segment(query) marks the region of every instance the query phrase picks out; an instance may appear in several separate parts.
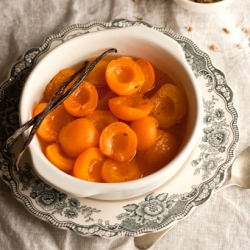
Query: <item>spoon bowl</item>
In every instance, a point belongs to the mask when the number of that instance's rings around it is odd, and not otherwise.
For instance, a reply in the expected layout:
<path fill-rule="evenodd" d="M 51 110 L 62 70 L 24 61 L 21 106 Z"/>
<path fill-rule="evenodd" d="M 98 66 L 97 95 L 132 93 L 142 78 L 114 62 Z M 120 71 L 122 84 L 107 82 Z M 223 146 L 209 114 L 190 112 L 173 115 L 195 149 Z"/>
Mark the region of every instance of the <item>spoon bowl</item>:
<path fill-rule="evenodd" d="M 231 173 L 229 174 L 229 178 L 223 184 L 221 188 L 224 188 L 232 185 L 236 185 L 243 188 L 248 189 L 250 188 L 250 147 L 248 147 L 240 153 L 236 158 L 231 168 Z"/>

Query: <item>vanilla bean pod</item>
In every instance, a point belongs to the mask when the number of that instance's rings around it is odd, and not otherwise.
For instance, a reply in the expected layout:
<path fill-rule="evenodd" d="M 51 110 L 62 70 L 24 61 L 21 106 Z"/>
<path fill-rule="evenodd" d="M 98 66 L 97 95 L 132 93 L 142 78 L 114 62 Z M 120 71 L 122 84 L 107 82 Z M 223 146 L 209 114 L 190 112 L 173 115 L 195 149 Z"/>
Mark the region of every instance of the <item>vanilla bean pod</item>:
<path fill-rule="evenodd" d="M 6 141 L 4 148 L 4 153 L 8 155 L 8 151 L 12 146 L 19 136 L 32 126 L 33 126 L 29 134 L 15 160 L 13 161 L 9 158 L 17 170 L 18 170 L 19 161 L 33 138 L 37 130 L 47 114 L 53 110 L 61 104 L 68 96 L 72 94 L 72 92 L 76 90 L 82 82 L 89 74 L 94 68 L 99 61 L 108 54 L 112 52 L 117 52 L 116 48 L 112 48 L 107 50 L 93 60 L 84 72 L 82 71 L 86 68 L 86 64 L 79 70 L 68 79 L 60 86 L 52 97 L 43 111 L 28 121 L 15 131 Z M 80 76 L 66 92 L 62 94 L 71 81 L 81 72 Z"/>

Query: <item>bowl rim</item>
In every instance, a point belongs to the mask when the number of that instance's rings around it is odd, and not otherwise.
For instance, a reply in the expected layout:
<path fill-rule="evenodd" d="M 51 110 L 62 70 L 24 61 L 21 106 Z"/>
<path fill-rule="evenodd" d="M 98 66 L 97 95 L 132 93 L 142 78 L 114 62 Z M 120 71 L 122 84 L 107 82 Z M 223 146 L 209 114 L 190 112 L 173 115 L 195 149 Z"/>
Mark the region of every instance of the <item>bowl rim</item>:
<path fill-rule="evenodd" d="M 35 155 L 40 158 L 43 164 L 49 165 L 51 173 L 56 175 L 60 178 L 64 179 L 68 181 L 74 182 L 78 185 L 88 185 L 91 189 L 91 186 L 95 187 L 99 187 L 100 189 L 105 188 L 108 193 L 109 190 L 116 191 L 124 191 L 129 190 L 138 186 L 146 181 L 158 176 L 162 175 L 170 165 L 174 166 L 182 157 L 184 162 L 194 148 L 196 142 L 201 129 L 201 124 L 202 102 L 201 98 L 200 89 L 193 74 L 186 61 L 183 60 L 184 54 L 181 48 L 180 49 L 183 54 L 182 61 L 179 57 L 174 57 L 183 68 L 186 72 L 190 79 L 191 84 L 193 88 L 193 92 L 195 93 L 196 102 L 196 106 L 197 110 L 193 127 L 192 128 L 192 132 L 187 141 L 182 148 L 172 160 L 167 164 L 159 170 L 149 175 L 139 179 L 124 182 L 114 183 L 105 183 L 91 182 L 79 179 L 73 176 L 67 174 L 55 167 L 45 156 L 40 147 L 37 147 L 34 143 L 34 141 L 38 141 L 37 137 L 34 138 L 29 147 L 31 152 L 32 158 Z M 27 93 L 27 87 L 31 77 L 36 73 L 36 68 L 45 61 L 57 51 L 62 49 L 63 47 L 72 43 L 76 40 L 84 38 L 85 40 L 87 36 L 93 36 L 97 33 L 100 34 L 129 30 L 143 29 L 163 35 L 163 38 L 170 39 L 177 44 L 177 42 L 154 29 L 148 27 L 142 26 L 134 26 L 130 27 L 113 29 L 109 29 L 82 35 L 73 38 L 56 47 L 43 57 L 36 65 L 26 80 L 21 94 L 19 109 L 20 113 L 20 121 L 22 125 L 25 122 L 23 118 L 23 100 Z M 40 173 L 37 169 L 37 164 L 33 164 L 36 172 L 39 176 L 47 182 L 59 189 L 60 187 L 51 182 L 42 175 Z M 191 144 L 192 146 L 192 150 L 190 150 Z M 174 174 L 170 179 L 174 178 Z M 67 191 L 71 194 L 73 192 Z M 186 153 L 189 151 L 189 154 Z M 170 53 L 169 51 L 166 53 Z M 169 179 L 165 180 L 168 181 Z"/>
<path fill-rule="evenodd" d="M 197 12 L 212 12 L 218 10 L 219 10 L 223 7 L 225 7 L 235 1 L 233 0 L 222 0 L 217 2 L 209 3 L 201 3 L 195 2 L 191 0 L 174 0 L 175 2 L 184 8 Z"/>

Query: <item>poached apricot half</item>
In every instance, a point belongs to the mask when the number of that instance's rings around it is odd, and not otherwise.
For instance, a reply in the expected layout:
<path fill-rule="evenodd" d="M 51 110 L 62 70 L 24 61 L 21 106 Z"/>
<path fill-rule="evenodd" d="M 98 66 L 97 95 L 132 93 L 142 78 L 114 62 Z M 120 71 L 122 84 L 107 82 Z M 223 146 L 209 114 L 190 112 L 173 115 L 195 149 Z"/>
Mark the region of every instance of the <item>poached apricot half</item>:
<path fill-rule="evenodd" d="M 42 139 L 47 142 L 52 142 L 56 141 L 60 130 L 63 127 L 68 123 L 73 120 L 72 116 L 67 113 L 63 105 L 59 105 L 57 108 L 52 111 L 45 117 L 37 131 L 38 136 Z M 48 103 L 39 103 L 34 110 L 34 116 L 38 115 L 39 113 L 43 111 L 47 104 Z"/>
<path fill-rule="evenodd" d="M 70 68 L 66 68 L 61 70 L 60 70 L 52 79 L 47 85 L 44 94 L 44 99 L 47 103 L 49 101 L 61 84 L 62 84 L 70 77 L 75 73 L 75 70 L 74 70 Z"/>
<path fill-rule="evenodd" d="M 116 122 L 119 120 L 109 111 L 99 110 L 95 110 L 93 113 L 85 117 L 89 120 L 94 124 L 99 133 L 101 133 L 104 128 L 108 125 L 114 122 Z"/>
<path fill-rule="evenodd" d="M 105 74 L 108 85 L 113 92 L 119 95 L 131 95 L 133 94 L 138 93 L 144 82 L 144 75 L 139 65 L 130 57 L 120 57 L 117 59 L 115 59 L 111 61 L 108 65 L 106 69 L 106 73 Z"/>
<path fill-rule="evenodd" d="M 95 85 L 96 87 L 101 86 L 105 86 L 107 85 L 105 77 L 105 74 L 107 66 L 110 61 L 111 60 L 107 58 L 103 58 L 102 60 L 97 63 L 95 67 L 90 73 L 87 77 L 86 80 L 91 83 Z"/>
<path fill-rule="evenodd" d="M 138 142 L 137 149 L 140 150 L 144 150 L 152 146 L 156 143 L 157 139 L 157 131 L 158 123 L 156 119 L 152 117 L 148 116 L 145 117 L 140 119 L 132 122 L 130 125 L 130 126 L 136 134 Z"/>
<path fill-rule="evenodd" d="M 155 94 L 151 99 L 153 103 L 153 106 L 152 115 L 157 119 L 159 123 L 159 127 L 166 129 L 172 126 L 178 122 L 184 117 L 187 112 L 187 103 L 185 95 L 182 92 L 178 87 L 172 84 L 164 84 Z"/>
<path fill-rule="evenodd" d="M 153 107 L 153 103 L 150 99 L 146 98 L 139 94 L 131 96 L 123 96 L 112 98 L 109 101 L 109 107 L 111 111 L 114 115 L 120 119 L 127 121 L 132 121 L 140 119 L 148 115 L 152 111 Z"/>
<path fill-rule="evenodd" d="M 80 84 L 80 85 L 64 102 L 64 106 L 67 111 L 67 112 L 76 117 L 83 117 L 91 113 L 96 109 L 98 102 L 98 94 L 96 89 L 94 85 L 88 82 L 84 81 Z"/>
<path fill-rule="evenodd" d="M 73 172 L 73 176 L 77 177 L 77 178 L 89 181 L 97 182 L 101 182 L 103 181 L 102 176 L 102 165 L 105 159 L 104 155 L 101 152 L 98 147 L 90 147 L 83 151 L 77 158 L 74 165 Z"/>
<path fill-rule="evenodd" d="M 78 156 L 82 151 L 89 147 L 93 147 L 98 145 L 99 141 L 99 134 L 93 123 L 88 120 L 89 119 L 83 118 L 78 118 L 80 119 L 76 119 L 69 123 L 60 130 L 59 137 L 58 136 L 60 146 L 67 155 L 74 158 Z"/>
<path fill-rule="evenodd" d="M 49 161 L 53 164 L 59 169 L 65 172 L 69 173 L 73 168 L 74 164 L 74 160 L 66 156 L 65 155 L 62 151 L 59 145 L 60 144 L 54 143 L 49 145 L 48 145 L 45 150 L 45 154 Z"/>
<path fill-rule="evenodd" d="M 122 122 L 114 122 L 107 126 L 101 133 L 99 146 L 102 153 L 108 157 L 117 161 L 120 162 L 130 161 L 135 156 L 137 147 L 137 137 L 134 131 L 126 124 Z"/>
<path fill-rule="evenodd" d="M 140 92 L 144 93 L 150 90 L 154 87 L 155 81 L 155 73 L 154 69 L 152 65 L 148 60 L 141 58 L 136 61 L 136 62 L 140 67 L 144 75 L 144 82 L 141 88 Z"/>
<path fill-rule="evenodd" d="M 170 162 L 175 155 L 176 155 L 178 147 L 178 143 L 176 139 L 172 134 L 159 129 L 158 130 L 157 135 L 157 139 L 156 143 L 144 151 L 141 151 L 139 155 L 138 153 L 138 158 L 141 163 L 141 168 L 140 168 L 143 175 L 147 175 L 152 173 L 158 170 L 164 166 L 169 162 Z"/>
<path fill-rule="evenodd" d="M 102 170 L 102 177 L 105 181 L 109 183 L 122 182 L 138 179 L 138 178 L 142 177 L 142 175 L 137 164 L 135 160 L 133 160 L 129 162 L 123 162 L 123 163 L 108 159 L 103 163 Z"/>
<path fill-rule="evenodd" d="M 108 104 L 110 99 L 116 97 L 117 95 L 111 91 L 108 87 L 99 87 L 97 88 L 98 96 L 98 102 L 97 109 L 104 110 L 109 110 L 109 108 Z"/>

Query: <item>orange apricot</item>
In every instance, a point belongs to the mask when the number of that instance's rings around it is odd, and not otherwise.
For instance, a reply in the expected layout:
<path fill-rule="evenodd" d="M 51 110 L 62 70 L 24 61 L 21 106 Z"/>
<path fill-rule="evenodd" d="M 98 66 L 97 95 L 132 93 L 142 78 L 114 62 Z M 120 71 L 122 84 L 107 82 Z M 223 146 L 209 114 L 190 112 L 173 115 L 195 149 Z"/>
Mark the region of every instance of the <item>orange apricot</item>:
<path fill-rule="evenodd" d="M 186 130 L 187 121 L 187 117 L 184 117 L 181 121 L 177 123 L 168 129 L 167 128 L 167 132 L 168 132 L 174 135 L 177 140 L 178 141 L 182 141 L 182 140 L 184 137 Z"/>
<path fill-rule="evenodd" d="M 172 126 L 178 122 L 184 117 L 187 112 L 187 102 L 185 96 L 180 89 L 176 86 L 172 84 L 164 84 L 155 94 L 151 99 L 154 105 L 154 107 L 152 111 L 152 116 L 153 116 L 158 120 L 159 126 L 160 127 L 166 129 Z"/>
<path fill-rule="evenodd" d="M 98 96 L 98 102 L 97 109 L 105 110 L 109 110 L 109 108 L 108 104 L 110 99 L 114 97 L 116 97 L 116 96 L 109 88 L 105 87 L 99 87 L 97 88 Z"/>
<path fill-rule="evenodd" d="M 134 157 L 136 153 L 137 143 L 137 138 L 135 132 L 126 124 L 122 122 L 115 122 L 105 127 L 101 134 L 100 139 L 99 147 L 103 154 L 110 158 L 120 162 L 130 161 Z"/>
<path fill-rule="evenodd" d="M 130 126 L 136 134 L 138 142 L 137 147 L 138 150 L 144 150 L 152 146 L 156 143 L 157 139 L 157 129 L 158 123 L 156 119 L 152 117 L 148 116 L 145 117 L 140 119 L 132 122 L 130 125 Z"/>
<path fill-rule="evenodd" d="M 69 115 L 65 110 L 63 105 L 59 105 L 57 108 L 52 111 L 45 117 L 37 131 L 38 136 L 42 139 L 47 142 L 52 142 L 56 141 L 60 130 L 63 127 L 68 123 L 73 120 L 72 116 Z M 47 104 L 48 103 L 41 103 L 37 105 L 34 111 L 34 116 L 38 114 L 43 111 Z"/>
<path fill-rule="evenodd" d="M 90 147 L 83 151 L 77 158 L 74 165 L 73 172 L 73 176 L 74 176 L 80 179 L 95 182 L 101 182 L 103 181 L 101 172 L 102 170 L 102 165 L 105 159 L 104 155 L 103 155 L 99 149 L 99 148 L 94 147 Z"/>
<path fill-rule="evenodd" d="M 47 103 L 48 102 L 59 87 L 62 83 L 63 83 L 70 77 L 75 73 L 75 70 L 74 70 L 70 68 L 66 68 L 61 70 L 52 78 L 52 80 L 47 84 L 44 95 L 44 99 Z"/>
<path fill-rule="evenodd" d="M 102 177 L 105 181 L 109 183 L 122 182 L 133 180 L 137 179 L 142 177 L 142 175 L 135 160 L 133 160 L 129 162 L 123 162 L 123 163 L 108 159 L 103 163 L 102 170 Z"/>
<path fill-rule="evenodd" d="M 61 129 L 58 139 L 59 139 L 59 143 L 61 147 L 66 154 L 71 157 L 76 157 L 84 150 L 89 147 L 93 147 L 98 145 L 99 139 L 99 134 L 92 122 L 85 118 L 79 118 L 69 123 Z"/>
<path fill-rule="evenodd" d="M 91 83 L 95 85 L 96 87 L 99 86 L 103 86 L 107 85 L 105 77 L 105 74 L 107 66 L 110 60 L 111 59 L 105 58 L 104 58 L 100 61 L 99 61 L 95 67 L 90 73 L 87 77 L 86 80 Z"/>
<path fill-rule="evenodd" d="M 137 160 L 143 164 L 140 164 L 140 169 L 144 176 L 152 173 L 158 170 L 170 162 L 177 153 L 178 147 L 178 143 L 175 137 L 170 133 L 166 132 L 162 130 L 158 130 L 157 140 L 155 144 L 146 150 L 145 151 L 141 151 L 137 156 Z"/>
<path fill-rule="evenodd" d="M 143 86 L 142 86 L 140 91 L 143 93 L 144 93 L 150 90 L 154 87 L 155 79 L 155 73 L 154 69 L 152 65 L 148 60 L 141 58 L 136 61 L 136 62 L 140 67 L 142 69 L 144 76 L 144 81 Z"/>
<path fill-rule="evenodd" d="M 138 94 L 139 95 L 127 96 L 123 96 L 112 98 L 109 101 L 109 106 L 110 110 L 114 115 L 120 119 L 127 121 L 132 121 L 137 120 L 146 116 L 150 113 L 153 108 L 153 104 L 151 100 L 147 98 L 143 98 L 143 96 Z"/>
<path fill-rule="evenodd" d="M 105 74 L 108 85 L 113 92 L 119 95 L 129 95 L 134 94 L 138 92 L 142 86 L 144 82 L 144 75 L 139 65 L 130 57 L 119 57 L 119 58 L 111 61 L 108 65 L 106 70 L 106 74 Z"/>
<path fill-rule="evenodd" d="M 39 139 L 39 143 L 40 147 L 44 154 L 46 149 L 47 147 L 47 146 L 51 144 L 51 142 L 47 142 L 42 139 L 40 138 L 42 137 L 37 138 Z"/>
<path fill-rule="evenodd" d="M 82 117 L 87 115 L 91 113 L 96 109 L 98 102 L 98 94 L 96 89 L 94 85 L 88 82 L 84 81 L 80 84 L 80 85 L 64 102 L 64 106 L 67 111 L 67 112 L 76 117 Z"/>
<path fill-rule="evenodd" d="M 59 169 L 65 172 L 70 173 L 73 168 L 74 164 L 74 160 L 64 155 L 64 154 L 57 143 L 53 143 L 53 144 L 48 145 L 45 150 L 45 154 L 49 161 Z"/>
<path fill-rule="evenodd" d="M 104 128 L 108 125 L 114 122 L 117 122 L 118 120 L 110 111 L 96 110 L 93 113 L 85 117 L 89 120 L 94 124 L 99 133 L 101 133 Z"/>

